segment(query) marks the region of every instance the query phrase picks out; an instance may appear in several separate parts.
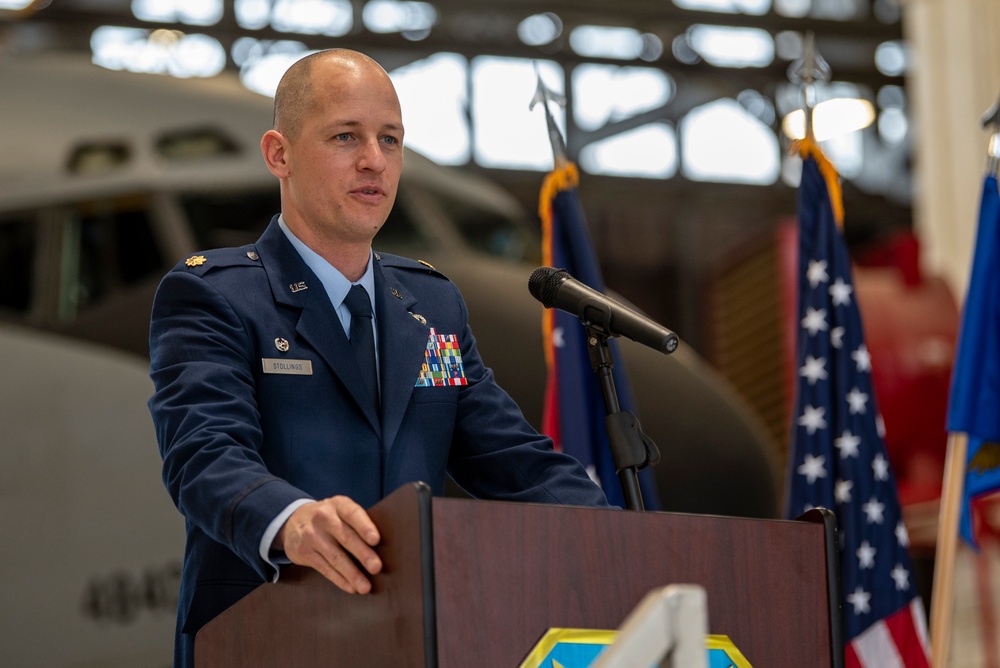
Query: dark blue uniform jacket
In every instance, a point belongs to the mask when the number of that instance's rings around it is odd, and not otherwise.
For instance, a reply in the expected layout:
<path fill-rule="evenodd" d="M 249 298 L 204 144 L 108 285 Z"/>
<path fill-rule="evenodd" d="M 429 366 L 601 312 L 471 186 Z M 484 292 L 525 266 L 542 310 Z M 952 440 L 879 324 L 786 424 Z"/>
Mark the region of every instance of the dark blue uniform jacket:
<path fill-rule="evenodd" d="M 576 461 L 552 450 L 552 443 L 527 424 L 514 402 L 496 383 L 480 358 L 467 321 L 466 306 L 453 282 L 424 264 L 380 253 L 374 261 L 381 383 L 381 416 L 369 403 L 347 337 L 323 287 L 284 235 L 274 219 L 256 245 L 205 252 L 178 264 L 161 282 L 153 308 L 150 333 L 151 373 L 156 391 L 149 402 L 164 464 L 163 477 L 172 499 L 186 519 L 187 539 L 180 594 L 175 665 L 192 665 L 194 634 L 208 621 L 275 574 L 257 552 L 264 530 L 280 511 L 295 499 L 346 495 L 367 508 L 406 482 L 425 481 L 437 495 L 442 494 L 446 473 L 473 496 L 489 499 L 579 505 L 606 505 L 604 497 Z M 466 386 L 417 386 L 432 327 L 440 335 L 457 335 Z"/>

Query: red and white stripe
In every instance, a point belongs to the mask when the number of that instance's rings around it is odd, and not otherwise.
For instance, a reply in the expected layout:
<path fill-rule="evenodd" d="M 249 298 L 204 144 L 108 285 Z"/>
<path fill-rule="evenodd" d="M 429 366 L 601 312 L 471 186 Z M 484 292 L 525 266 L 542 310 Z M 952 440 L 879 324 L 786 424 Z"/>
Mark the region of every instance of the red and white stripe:
<path fill-rule="evenodd" d="M 929 668 L 929 642 L 923 608 L 920 598 L 914 598 L 908 606 L 877 622 L 864 631 L 845 647 L 845 668 Z"/>

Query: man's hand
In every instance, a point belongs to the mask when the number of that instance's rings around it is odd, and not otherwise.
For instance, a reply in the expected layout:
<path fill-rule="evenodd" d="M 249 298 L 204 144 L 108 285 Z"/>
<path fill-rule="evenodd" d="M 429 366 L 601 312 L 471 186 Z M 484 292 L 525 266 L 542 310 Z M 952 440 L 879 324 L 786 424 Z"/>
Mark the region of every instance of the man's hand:
<path fill-rule="evenodd" d="M 378 574 L 382 568 L 381 560 L 372 548 L 378 544 L 380 535 L 375 525 L 363 508 L 348 497 L 336 496 L 301 506 L 289 518 L 278 533 L 272 547 L 283 551 L 292 563 L 312 567 L 345 592 L 367 594 L 371 589 L 371 582 L 349 555 L 353 556 L 370 575 Z"/>

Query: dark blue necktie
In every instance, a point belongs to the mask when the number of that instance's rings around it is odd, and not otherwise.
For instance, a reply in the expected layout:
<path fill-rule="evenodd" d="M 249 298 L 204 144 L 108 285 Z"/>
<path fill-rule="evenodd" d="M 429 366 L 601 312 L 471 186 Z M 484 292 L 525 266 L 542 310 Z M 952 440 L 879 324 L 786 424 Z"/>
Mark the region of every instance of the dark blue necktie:
<path fill-rule="evenodd" d="M 369 295 L 363 286 L 357 284 L 352 286 L 343 302 L 351 313 L 350 342 L 362 372 L 363 380 L 376 411 L 379 412 L 379 396 L 375 345 L 372 321 L 373 317 Z"/>

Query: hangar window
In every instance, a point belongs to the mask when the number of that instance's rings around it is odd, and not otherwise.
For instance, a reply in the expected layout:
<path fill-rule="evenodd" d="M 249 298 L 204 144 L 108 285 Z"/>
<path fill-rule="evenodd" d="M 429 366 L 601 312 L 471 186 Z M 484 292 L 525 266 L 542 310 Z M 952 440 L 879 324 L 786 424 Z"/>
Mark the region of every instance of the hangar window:
<path fill-rule="evenodd" d="M 213 25 L 219 22 L 223 14 L 223 4 L 221 0 L 132 0 L 131 8 L 134 16 L 144 21 L 169 23 L 178 22 L 193 25 Z"/>
<path fill-rule="evenodd" d="M 776 181 L 780 168 L 780 150 L 775 133 L 734 100 L 722 99 L 694 109 L 684 118 L 680 126 L 683 172 L 692 180 L 758 184 L 770 184 Z"/>
<path fill-rule="evenodd" d="M 672 78 L 662 70 L 642 67 L 624 67 L 590 64 L 576 66 L 572 73 L 573 89 L 573 114 L 579 128 L 586 131 L 596 130 L 609 123 L 619 122 L 637 114 L 653 110 L 666 105 L 674 95 L 676 87 Z"/>
<path fill-rule="evenodd" d="M 537 87 L 537 78 L 534 67 L 536 62 L 543 81 L 557 93 L 563 93 L 563 70 L 556 62 L 482 56 L 472 60 L 472 115 L 476 120 L 474 127 L 475 160 L 480 165 L 499 168 L 547 170 L 552 168 L 552 154 L 544 116 L 537 106 L 533 112 L 529 110 L 529 103 Z M 554 105 L 549 106 L 561 133 L 565 136 L 565 111 Z"/>
<path fill-rule="evenodd" d="M 452 165 L 466 164 L 471 156 L 469 125 L 466 115 L 468 104 L 466 83 L 468 66 L 465 57 L 452 53 L 439 53 L 391 71 L 391 77 L 401 103 L 405 133 L 404 144 L 441 164 Z"/>
<path fill-rule="evenodd" d="M 270 23 L 275 30 L 282 32 L 293 32 L 307 34 L 319 34 L 329 36 L 342 36 L 350 32 L 353 26 L 354 12 L 353 6 L 346 0 L 274 0 L 272 5 Z"/>
<path fill-rule="evenodd" d="M 91 35 L 92 60 L 95 64 L 108 69 L 163 74 L 179 77 L 210 77 L 219 74 L 226 64 L 226 52 L 218 41 L 210 36 L 198 34 L 188 34 L 166 29 L 150 30 L 111 26 L 99 26 Z"/>
<path fill-rule="evenodd" d="M 9 310 L 26 315 L 32 306 L 34 261 L 36 250 L 36 226 L 33 220 L 28 215 L 0 220 L 0 309 Z"/>
<path fill-rule="evenodd" d="M 672 126 L 665 123 L 651 123 L 635 129 L 617 134 L 607 139 L 591 143 L 583 148 L 580 155 L 580 166 L 589 173 L 646 178 L 668 178 L 676 174 L 678 161 L 676 135 Z"/>
<path fill-rule="evenodd" d="M 232 52 L 233 59 L 240 67 L 240 78 L 243 85 L 250 90 L 262 95 L 274 97 L 280 78 L 293 63 L 311 53 L 303 43 L 291 40 L 263 41 L 250 38 L 241 38 L 233 45 Z"/>
<path fill-rule="evenodd" d="M 685 9 L 732 13 L 740 13 L 756 15 L 766 14 L 771 5 L 771 0 L 673 0 L 674 4 L 679 7 Z"/>
<path fill-rule="evenodd" d="M 592 25 L 581 25 L 573 29 L 570 34 L 570 45 L 574 52 L 586 57 L 630 60 L 640 58 L 647 60 L 655 60 L 662 51 L 662 45 L 656 36 L 648 33 L 644 34 L 632 28 Z"/>
<path fill-rule="evenodd" d="M 521 21 L 517 29 L 517 33 L 522 42 L 531 46 L 539 46 L 551 43 L 562 34 L 563 24 L 559 16 L 551 12 L 547 12 L 530 16 Z"/>
<path fill-rule="evenodd" d="M 376 33 L 391 33 L 398 32 L 408 39 L 420 38 L 427 35 L 438 19 L 438 14 L 436 9 L 432 4 L 424 2 L 389 0 L 369 0 L 364 7 L 362 15 L 364 24 L 367 29 Z"/>
<path fill-rule="evenodd" d="M 687 32 L 688 41 L 693 50 L 708 63 L 720 67 L 766 67 L 772 63 L 775 53 L 775 44 L 770 34 L 762 29 L 707 25 L 693 25 Z"/>

